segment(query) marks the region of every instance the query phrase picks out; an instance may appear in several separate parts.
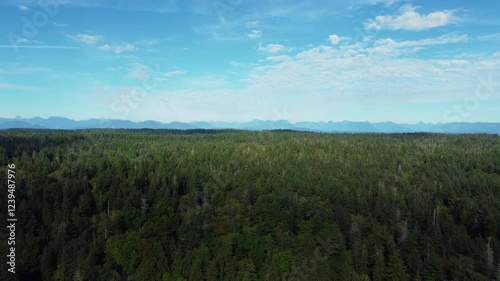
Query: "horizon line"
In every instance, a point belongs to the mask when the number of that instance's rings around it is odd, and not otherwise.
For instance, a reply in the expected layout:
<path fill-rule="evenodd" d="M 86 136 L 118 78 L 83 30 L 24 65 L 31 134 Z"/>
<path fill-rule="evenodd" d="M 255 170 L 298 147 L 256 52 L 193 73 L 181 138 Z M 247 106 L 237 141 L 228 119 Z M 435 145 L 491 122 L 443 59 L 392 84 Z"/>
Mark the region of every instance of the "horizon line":
<path fill-rule="evenodd" d="M 470 124 L 478 123 L 499 124 L 500 120 L 498 121 L 493 121 L 453 122 L 446 123 L 440 122 L 429 122 L 419 121 L 414 123 L 410 123 L 393 121 L 367 121 L 369 120 L 361 121 L 345 120 L 339 121 L 330 120 L 326 121 L 314 121 L 306 120 L 296 121 L 292 121 L 285 119 L 253 119 L 246 121 L 234 121 L 212 120 L 178 121 L 180 120 L 166 121 L 161 121 L 149 119 L 140 121 L 125 119 L 101 118 L 75 119 L 70 118 L 61 116 L 51 116 L 46 118 L 38 116 L 27 118 L 19 116 L 13 117 L 1 117 L 0 115 L 0 119 L 19 119 L 28 120 L 38 118 L 45 120 L 49 120 L 51 118 L 60 118 L 78 122 L 95 120 L 118 121 L 126 121 L 136 123 L 153 122 L 157 122 L 163 124 L 167 124 L 176 122 L 179 123 L 185 123 L 187 124 L 201 122 L 212 123 L 216 122 L 229 123 L 247 123 L 255 121 L 276 122 L 286 121 L 291 124 L 304 123 L 327 123 L 331 122 L 336 123 L 348 122 L 357 123 L 368 123 L 372 124 L 379 123 L 385 123 L 404 124 L 409 125 L 428 124 L 432 124 L 434 125 L 439 124 L 443 125 L 448 124 L 455 124 L 459 123 Z"/>

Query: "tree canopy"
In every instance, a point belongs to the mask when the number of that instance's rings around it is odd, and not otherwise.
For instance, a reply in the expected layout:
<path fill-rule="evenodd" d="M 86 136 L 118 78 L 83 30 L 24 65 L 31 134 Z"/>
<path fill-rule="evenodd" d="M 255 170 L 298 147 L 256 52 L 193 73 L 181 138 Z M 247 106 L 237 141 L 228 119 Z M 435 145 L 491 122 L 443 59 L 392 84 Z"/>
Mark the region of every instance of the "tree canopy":
<path fill-rule="evenodd" d="M 16 164 L 17 243 L 18 274 L 0 277 L 4 280 L 115 280 L 500 280 L 500 137 L 496 135 L 393 134 L 324 134 L 288 131 L 266 131 L 262 132 L 194 130 L 190 131 L 160 130 L 93 130 L 71 131 L 34 130 L 0 130 L 0 158 L 4 171 L 8 163 Z M 0 243 L 0 252 L 7 253 L 8 243 Z M 0 209 L 7 210 L 7 200 L 1 200 Z M 7 242 L 7 233 L 1 231 L 0 239 Z M 0 177 L 3 184 L 7 182 L 5 170 Z M 5 223 L 7 214 L 2 210 L 0 217 Z"/>

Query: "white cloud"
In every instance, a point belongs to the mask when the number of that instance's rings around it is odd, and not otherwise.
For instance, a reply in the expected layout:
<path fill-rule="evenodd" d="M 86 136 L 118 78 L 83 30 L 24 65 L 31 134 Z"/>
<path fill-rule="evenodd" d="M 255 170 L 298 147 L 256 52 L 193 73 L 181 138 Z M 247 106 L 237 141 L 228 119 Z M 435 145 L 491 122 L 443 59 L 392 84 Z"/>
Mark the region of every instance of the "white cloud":
<path fill-rule="evenodd" d="M 52 23 L 54 26 L 63 27 L 67 27 L 68 25 L 67 24 L 59 23 L 52 21 Z"/>
<path fill-rule="evenodd" d="M 474 60 L 453 58 L 434 60 L 419 58 L 416 52 L 423 48 L 439 45 L 464 42 L 468 39 L 467 35 L 448 34 L 439 37 L 408 41 L 400 41 L 393 39 L 385 39 L 341 45 L 337 48 L 330 46 L 315 46 L 282 60 L 271 58 L 272 63 L 264 63 L 253 68 L 250 75 L 242 81 L 250 86 L 252 92 L 278 96 L 288 96 L 292 99 L 306 99 L 304 95 L 322 105 L 321 97 L 330 96 L 330 103 L 357 102 L 361 100 L 392 102 L 398 99 L 405 102 L 447 100 L 453 99 L 455 93 L 470 89 L 473 93 L 479 75 L 485 73 L 485 69 L 500 69 L 500 60 L 492 57 L 480 63 Z"/>
<path fill-rule="evenodd" d="M 398 56 L 402 54 L 407 54 L 414 53 L 422 49 L 427 46 L 440 45 L 465 42 L 470 38 L 465 34 L 461 35 L 451 34 L 447 34 L 437 37 L 433 38 L 429 38 L 418 40 L 396 41 L 390 38 L 381 39 L 374 42 L 372 47 L 367 48 L 368 52 L 372 54 L 391 56 Z"/>
<path fill-rule="evenodd" d="M 262 31 L 258 30 L 252 30 L 250 34 L 249 32 L 247 35 L 248 37 L 254 39 L 263 37 L 262 36 Z"/>
<path fill-rule="evenodd" d="M 455 23 L 458 19 L 454 12 L 450 10 L 436 11 L 426 15 L 419 14 L 416 10 L 419 8 L 411 5 L 406 5 L 400 8 L 400 14 L 394 16 L 390 15 L 382 16 L 384 15 L 378 16 L 365 22 L 365 28 L 368 29 L 380 30 L 384 29 L 395 30 L 410 30 L 417 31 L 430 29 Z"/>
<path fill-rule="evenodd" d="M 124 78 L 133 79 L 144 80 L 154 75 L 154 71 L 149 67 L 148 66 L 143 64 L 138 63 L 134 65 L 134 66 L 130 71 L 130 73 Z"/>
<path fill-rule="evenodd" d="M 351 39 L 350 37 L 342 37 L 338 35 L 334 34 L 330 35 L 329 36 L 329 41 L 334 45 L 338 44 L 342 41 L 347 41 Z"/>
<path fill-rule="evenodd" d="M 333 44 L 338 44 L 340 41 L 340 36 L 333 34 L 334 35 L 330 35 L 329 38 L 330 42 Z"/>
<path fill-rule="evenodd" d="M 161 72 L 158 65 L 154 68 L 148 66 L 140 63 L 136 63 L 130 70 L 130 73 L 124 78 L 133 79 L 137 79 L 142 81 L 148 79 L 152 79 L 160 81 L 164 81 L 168 78 L 178 75 L 185 74 L 185 71 L 177 70 L 172 71 L 168 72 Z"/>
<path fill-rule="evenodd" d="M 364 42 L 354 42 L 333 46 L 326 44 L 322 46 L 312 46 L 296 54 L 289 53 L 285 56 L 277 55 L 270 55 L 259 64 L 249 64 L 244 67 L 251 71 L 234 89 L 226 76 L 194 77 L 180 79 L 181 87 L 161 86 L 156 90 L 151 91 L 147 99 L 130 113 L 140 119 L 173 120 L 182 121 L 211 120 L 246 121 L 257 118 L 262 119 L 281 119 L 284 115 L 286 119 L 309 120 L 338 120 L 338 118 L 360 121 L 367 120 L 373 121 L 400 120 L 401 116 L 413 122 L 422 121 L 415 118 L 436 122 L 444 122 L 442 115 L 447 109 L 443 105 L 457 100 L 461 102 L 466 95 L 473 95 L 481 77 L 491 74 L 495 77 L 499 76 L 500 58 L 494 56 L 484 56 L 480 58 L 458 58 L 452 55 L 447 58 L 429 59 L 416 56 L 382 56 L 372 53 L 373 48 L 384 46 L 392 47 L 394 52 L 401 52 L 407 49 L 423 48 L 466 40 L 466 36 L 450 34 L 445 36 L 407 41 L 392 39 L 373 40 Z M 430 105 L 437 108 L 426 109 Z M 415 110 L 411 116 L 413 108 L 420 108 Z M 283 109 L 281 114 L 277 109 Z M 160 99 L 167 103 L 160 103 Z M 232 65 L 241 65 L 233 62 Z"/>
<path fill-rule="evenodd" d="M 471 64 L 472 63 L 466 60 L 451 59 L 447 60 L 441 59 L 437 59 L 435 60 L 431 60 L 433 63 L 447 67 L 452 66 L 461 67 L 466 66 Z"/>
<path fill-rule="evenodd" d="M 286 61 L 291 59 L 293 58 L 287 55 L 279 55 L 277 56 L 270 56 L 266 58 L 266 60 L 271 61 Z"/>
<path fill-rule="evenodd" d="M 390 44 L 396 47 L 416 47 L 434 45 L 441 45 L 445 44 L 454 43 L 466 42 L 468 39 L 468 35 L 465 34 L 461 35 L 451 34 L 447 34 L 434 38 L 429 38 L 418 40 L 411 40 L 407 41 L 397 42 L 391 39 L 386 39 L 378 40 L 374 43 L 377 45 L 384 44 Z"/>
<path fill-rule="evenodd" d="M 74 36 L 68 36 L 75 41 L 80 42 L 82 42 L 89 45 L 93 45 L 102 40 L 102 36 L 96 35 L 82 34 L 78 34 Z"/>
<path fill-rule="evenodd" d="M 285 46 L 278 44 L 269 44 L 263 48 L 262 43 L 259 43 L 259 45 L 258 50 L 270 53 L 276 53 L 285 50 Z"/>
<path fill-rule="evenodd" d="M 123 43 L 121 44 L 111 44 L 113 45 L 106 44 L 99 47 L 99 49 L 103 50 L 104 51 L 109 51 L 119 54 L 126 51 L 136 51 L 137 49 L 135 46 L 129 43 Z"/>
<path fill-rule="evenodd" d="M 483 41 L 494 40 L 500 39 L 500 33 L 493 33 L 495 34 L 490 34 L 479 36 L 478 39 Z"/>
<path fill-rule="evenodd" d="M 164 77 L 168 77 L 166 78 L 178 75 L 181 75 L 186 73 L 185 71 L 177 70 L 173 70 L 175 71 L 166 72 L 163 76 Z"/>
<path fill-rule="evenodd" d="M 18 8 L 19 9 L 23 11 L 28 11 L 29 9 L 27 6 L 23 5 L 19 5 Z"/>

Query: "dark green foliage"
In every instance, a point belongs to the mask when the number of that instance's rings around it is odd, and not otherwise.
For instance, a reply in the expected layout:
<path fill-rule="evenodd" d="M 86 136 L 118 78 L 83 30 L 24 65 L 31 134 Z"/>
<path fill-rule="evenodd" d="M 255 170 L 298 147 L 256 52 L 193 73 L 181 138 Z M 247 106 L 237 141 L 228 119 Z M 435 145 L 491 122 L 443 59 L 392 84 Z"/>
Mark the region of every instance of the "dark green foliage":
<path fill-rule="evenodd" d="M 394 135 L 364 134 L 357 135 L 300 133 L 288 131 L 273 132 L 141 130 L 38 131 L 34 130 L 0 130 L 0 162 L 16 164 L 17 236 L 18 274 L 13 280 L 358 280 L 499 280 L 500 269 L 500 137 L 493 135 L 398 134 Z M 6 221 L 6 212 L 0 212 L 0 220 Z M 1 243 L 0 250 L 6 254 L 6 243 Z M 5 170 L 0 177 L 1 182 L 6 183 Z M 0 209 L 5 210 L 6 200 L 1 200 Z M 0 232 L 0 239 L 6 242 L 6 233 Z"/>

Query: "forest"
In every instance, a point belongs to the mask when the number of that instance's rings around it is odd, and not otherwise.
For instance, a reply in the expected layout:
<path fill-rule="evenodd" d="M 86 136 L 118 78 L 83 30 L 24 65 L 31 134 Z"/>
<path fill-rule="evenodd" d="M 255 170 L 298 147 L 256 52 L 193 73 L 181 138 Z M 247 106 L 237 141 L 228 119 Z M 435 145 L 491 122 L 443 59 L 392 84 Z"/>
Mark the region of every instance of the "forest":
<path fill-rule="evenodd" d="M 8 164 L 16 164 L 16 274 L 7 271 L 8 231 L 0 231 L 1 280 L 176 280 L 322 280 L 395 280 L 500 280 L 500 136 L 484 134 L 329 134 L 281 130 L 254 132 L 231 130 L 39 130 L 16 129 L 0 131 L 0 178 L 2 194 L 0 218 L 6 226 Z"/>

